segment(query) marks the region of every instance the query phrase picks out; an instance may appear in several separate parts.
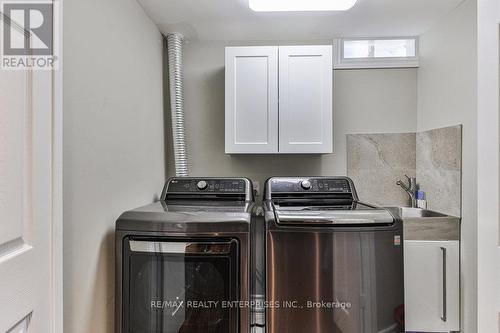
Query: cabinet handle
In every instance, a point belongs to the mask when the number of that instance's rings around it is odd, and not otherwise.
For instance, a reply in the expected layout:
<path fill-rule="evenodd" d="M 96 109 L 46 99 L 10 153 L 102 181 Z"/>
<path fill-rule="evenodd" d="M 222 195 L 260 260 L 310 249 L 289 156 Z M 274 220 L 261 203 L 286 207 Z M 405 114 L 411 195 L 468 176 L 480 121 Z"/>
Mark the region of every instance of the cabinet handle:
<path fill-rule="evenodd" d="M 442 252 L 442 285 L 443 289 L 442 296 L 443 300 L 442 307 L 442 313 L 441 320 L 445 322 L 447 321 L 447 282 L 446 284 L 447 276 L 446 260 L 447 254 L 447 249 L 444 247 L 440 247 L 440 248 Z"/>

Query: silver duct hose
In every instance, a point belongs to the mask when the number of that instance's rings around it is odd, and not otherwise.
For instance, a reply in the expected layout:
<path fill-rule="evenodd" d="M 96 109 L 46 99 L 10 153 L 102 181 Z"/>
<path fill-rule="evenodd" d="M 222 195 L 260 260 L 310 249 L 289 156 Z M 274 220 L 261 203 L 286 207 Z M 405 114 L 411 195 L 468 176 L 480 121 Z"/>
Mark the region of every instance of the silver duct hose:
<path fill-rule="evenodd" d="M 176 33 L 168 34 L 167 38 L 169 73 L 170 97 L 173 142 L 175 165 L 175 170 L 176 176 L 188 176 L 188 169 L 184 120 L 183 95 L 182 51 L 182 46 L 183 36 Z"/>

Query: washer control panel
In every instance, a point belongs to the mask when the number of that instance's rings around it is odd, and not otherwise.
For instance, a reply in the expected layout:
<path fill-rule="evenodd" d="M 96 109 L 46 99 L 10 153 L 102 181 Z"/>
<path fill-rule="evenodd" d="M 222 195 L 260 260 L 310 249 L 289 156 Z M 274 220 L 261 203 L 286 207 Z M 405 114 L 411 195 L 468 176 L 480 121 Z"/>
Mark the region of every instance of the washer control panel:
<path fill-rule="evenodd" d="M 332 178 L 323 177 L 303 178 L 296 178 L 278 177 L 269 179 L 269 189 L 271 193 L 297 193 L 315 192 L 338 193 L 352 193 L 351 184 L 348 178 L 344 177 Z"/>
<path fill-rule="evenodd" d="M 245 194 L 247 189 L 247 180 L 240 178 L 184 178 L 180 177 L 169 180 L 167 191 L 169 193 L 191 193 L 193 192 L 198 193 L 202 192 L 211 193 L 232 193 Z"/>

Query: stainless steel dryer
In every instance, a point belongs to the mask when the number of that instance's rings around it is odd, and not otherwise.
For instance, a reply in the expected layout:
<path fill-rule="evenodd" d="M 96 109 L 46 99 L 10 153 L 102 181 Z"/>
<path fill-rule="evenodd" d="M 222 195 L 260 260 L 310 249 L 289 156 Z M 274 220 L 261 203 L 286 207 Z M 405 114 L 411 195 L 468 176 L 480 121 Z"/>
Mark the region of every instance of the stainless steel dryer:
<path fill-rule="evenodd" d="M 268 180 L 265 187 L 266 259 L 266 298 L 267 302 L 266 325 L 268 333 L 326 333 L 379 333 L 402 332 L 404 294 L 403 277 L 402 223 L 387 210 L 359 202 L 353 182 L 347 177 L 276 177 Z"/>
<path fill-rule="evenodd" d="M 246 178 L 183 178 L 171 178 L 166 184 L 160 201 L 122 214 L 116 223 L 116 333 L 207 333 L 247 333 L 249 329 L 249 306 L 240 306 L 249 300 L 250 223 L 253 206 L 252 183 Z"/>

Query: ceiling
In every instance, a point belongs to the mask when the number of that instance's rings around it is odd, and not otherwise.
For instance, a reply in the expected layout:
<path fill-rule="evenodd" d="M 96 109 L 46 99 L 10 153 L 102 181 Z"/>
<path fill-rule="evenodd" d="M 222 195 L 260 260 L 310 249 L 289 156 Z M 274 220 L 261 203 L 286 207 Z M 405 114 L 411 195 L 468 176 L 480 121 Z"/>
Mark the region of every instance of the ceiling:
<path fill-rule="evenodd" d="M 354 7 L 344 12 L 288 12 L 258 13 L 248 9 L 248 0 L 138 0 L 146 12 L 157 25 L 162 33 L 181 32 L 187 39 L 198 40 L 284 40 L 329 39 L 336 37 L 407 36 L 419 35 L 431 27 L 433 23 L 449 13 L 465 0 L 358 0 Z"/>

